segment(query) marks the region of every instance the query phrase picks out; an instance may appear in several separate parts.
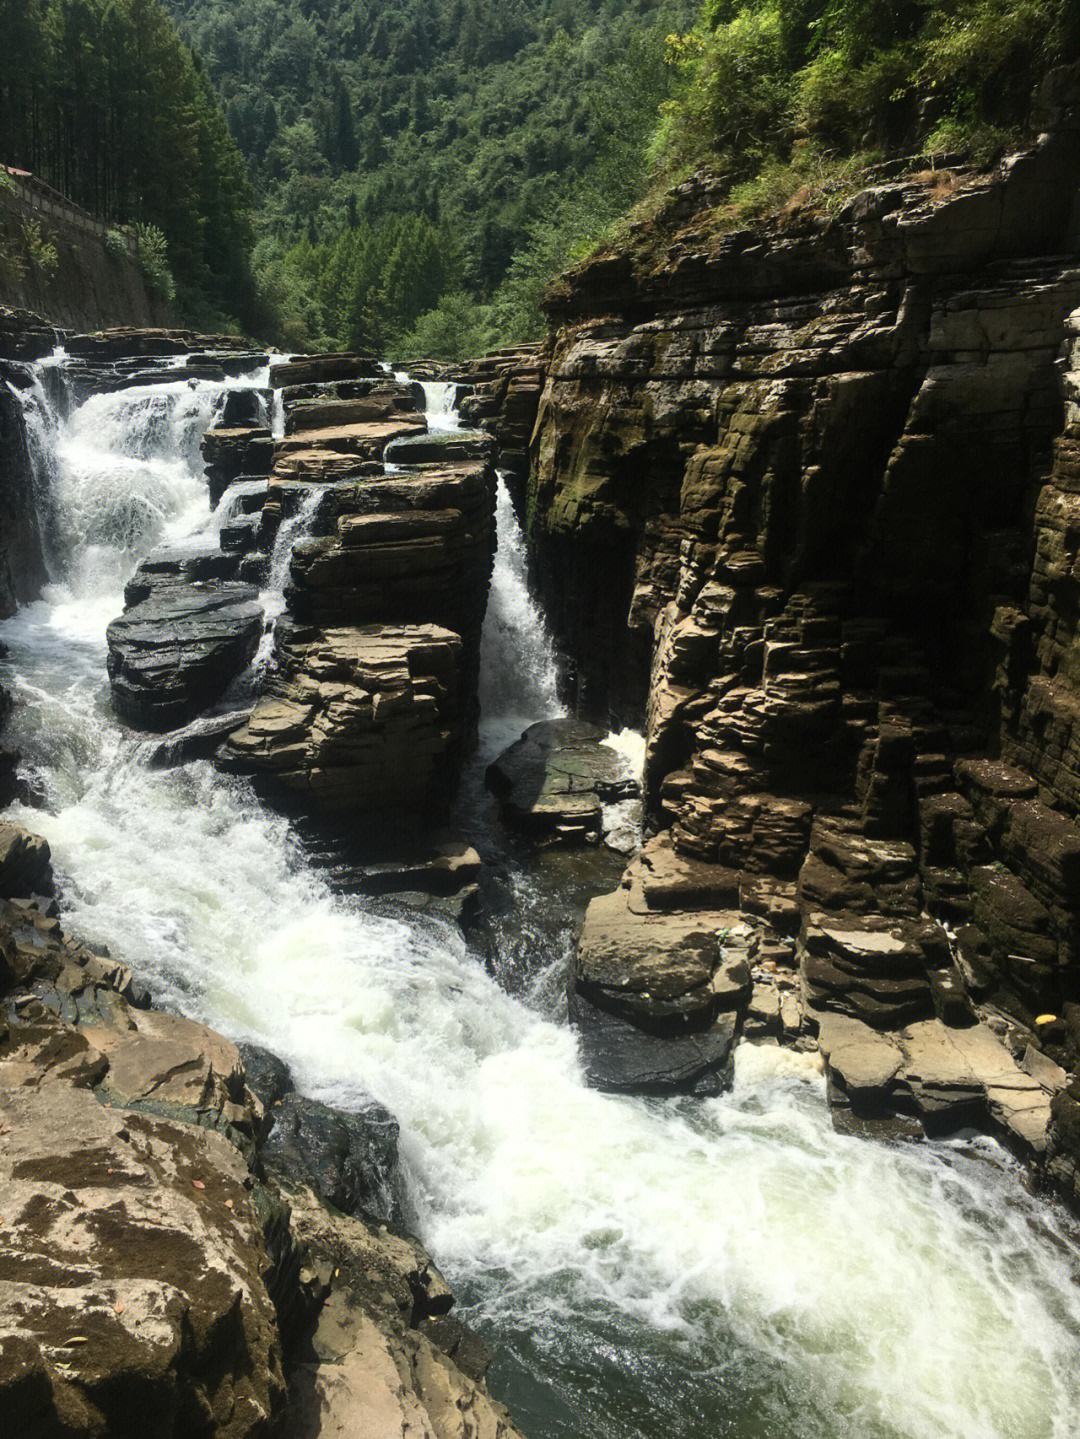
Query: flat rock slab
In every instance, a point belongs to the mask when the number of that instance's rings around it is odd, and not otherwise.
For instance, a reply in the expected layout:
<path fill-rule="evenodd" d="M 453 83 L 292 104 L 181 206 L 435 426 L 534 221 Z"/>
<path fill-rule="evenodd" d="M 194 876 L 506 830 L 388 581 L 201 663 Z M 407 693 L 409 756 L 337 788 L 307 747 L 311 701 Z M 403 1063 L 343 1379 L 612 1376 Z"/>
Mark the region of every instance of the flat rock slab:
<path fill-rule="evenodd" d="M 264 613 L 254 586 L 234 581 L 191 581 L 179 579 L 154 585 L 147 596 L 110 625 L 107 632 L 109 650 L 108 665 L 115 709 L 124 721 L 138 728 L 161 732 L 187 723 L 222 694 L 229 683 L 253 658 L 264 627 Z"/>
<path fill-rule="evenodd" d="M 679 1035 L 648 1034 L 628 1021 L 594 1005 L 579 994 L 571 997 L 571 1018 L 578 1032 L 589 1085 L 613 1093 L 666 1096 L 681 1094 L 715 1096 L 731 1087 L 736 1024 L 734 1015 L 721 1015 L 707 1030 Z"/>
<path fill-rule="evenodd" d="M 369 378 L 385 378 L 385 371 L 373 356 L 354 353 L 342 353 L 304 356 L 294 356 L 290 361 L 271 366 L 270 383 L 275 388 Z"/>
<path fill-rule="evenodd" d="M 888 1035 L 848 1016 L 828 1013 L 821 1016 L 819 1042 L 830 1075 L 857 1114 L 878 1117 L 896 1112 L 916 1113 L 928 1133 L 945 1133 L 970 1124 L 993 1122 L 1011 1141 L 1030 1154 L 1045 1150 L 1056 1065 L 1043 1070 L 1044 1083 L 1021 1067 L 998 1037 L 984 1024 L 952 1029 L 935 1019 L 915 1023 Z"/>
<path fill-rule="evenodd" d="M 627 778 L 619 753 L 602 743 L 607 732 L 597 726 L 573 719 L 554 719 L 534 724 L 488 768 L 486 776 L 488 786 L 500 800 L 505 820 L 538 839 L 564 843 L 597 843 L 602 836 L 603 804 L 637 796 L 639 789 L 636 781 Z"/>
<path fill-rule="evenodd" d="M 626 878 L 632 892 L 631 908 L 643 907 L 646 912 L 738 908 L 741 876 L 734 870 L 682 855 L 675 849 L 670 832 L 666 831 L 647 842 L 629 867 Z"/>
<path fill-rule="evenodd" d="M 490 459 L 494 446 L 492 439 L 481 431 L 456 431 L 413 436 L 394 441 L 386 448 L 385 459 L 392 464 L 406 466 L 433 464 L 445 465 L 474 460 Z"/>

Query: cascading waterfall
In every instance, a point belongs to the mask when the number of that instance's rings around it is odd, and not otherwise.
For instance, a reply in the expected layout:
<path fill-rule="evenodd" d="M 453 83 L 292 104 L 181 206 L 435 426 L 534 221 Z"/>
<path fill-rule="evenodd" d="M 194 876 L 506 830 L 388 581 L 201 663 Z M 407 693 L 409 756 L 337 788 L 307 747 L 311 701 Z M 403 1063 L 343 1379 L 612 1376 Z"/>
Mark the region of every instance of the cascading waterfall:
<path fill-rule="evenodd" d="M 425 396 L 425 408 L 430 432 L 438 433 L 455 432 L 461 428 L 460 418 L 455 407 L 456 385 L 452 383 L 438 382 L 422 382 Z"/>
<path fill-rule="evenodd" d="M 7 380 L 7 387 L 20 405 L 27 447 L 33 496 L 47 564 L 52 571 L 56 566 L 56 542 L 54 515 L 57 459 L 58 413 L 46 387 L 46 374 L 63 359 L 63 351 L 59 349 L 51 359 L 31 367 L 29 387 L 21 390 Z"/>
<path fill-rule="evenodd" d="M 1080 1296 L 1062 1219 L 1030 1199 L 990 1142 L 890 1146 L 844 1137 L 831 1130 L 821 1077 L 810 1057 L 743 1047 L 734 1093 L 719 1100 L 667 1102 L 611 1098 L 585 1087 L 573 1034 L 501 990 L 450 927 L 372 914 L 362 901 L 334 898 L 293 848 L 286 822 L 260 808 L 244 783 L 219 776 L 206 762 L 152 772 L 111 716 L 104 676 L 104 624 L 122 609 L 121 585 L 139 551 L 206 526 L 210 517 L 191 439 L 213 397 L 197 389 L 172 398 L 156 393 L 93 398 L 58 428 L 56 486 L 68 548 L 66 578 L 1 628 L 19 695 L 16 741 L 44 779 L 49 808 L 18 816 L 49 839 L 62 883 L 65 921 L 76 934 L 109 944 L 167 1004 L 279 1052 L 308 1093 L 346 1107 L 371 1093 L 397 1113 L 415 1225 L 501 1355 L 494 1381 L 532 1439 L 587 1434 L 605 1439 L 1069 1439 L 1080 1403 Z M 505 532 L 492 607 L 504 626 L 497 651 L 485 643 L 486 687 L 492 661 L 541 632 Z M 544 680 L 519 707 L 547 704 L 553 692 Z"/>
<path fill-rule="evenodd" d="M 485 724 L 485 748 L 495 752 L 509 743 L 530 723 L 565 713 L 558 697 L 558 666 L 551 638 L 528 589 L 525 539 L 514 509 L 505 477 L 498 476 L 496 515 L 497 546 L 489 601 L 482 632 L 480 702 Z"/>

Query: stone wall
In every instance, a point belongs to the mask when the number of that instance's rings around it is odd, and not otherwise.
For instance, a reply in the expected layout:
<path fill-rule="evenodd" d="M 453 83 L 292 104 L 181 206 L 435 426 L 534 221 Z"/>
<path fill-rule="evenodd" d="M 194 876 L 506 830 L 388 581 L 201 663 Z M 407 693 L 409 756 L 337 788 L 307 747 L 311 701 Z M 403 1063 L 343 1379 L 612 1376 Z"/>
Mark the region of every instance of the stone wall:
<path fill-rule="evenodd" d="M 168 305 L 148 290 L 136 257 L 130 250 L 115 255 L 105 242 L 108 228 L 58 194 L 27 180 L 14 180 L 14 189 L 0 188 L 0 304 L 35 311 L 58 328 L 87 330 L 110 325 L 158 325 L 167 319 Z M 42 237 L 57 248 L 57 266 L 51 274 L 37 264 L 26 238 L 26 225 L 39 225 Z"/>

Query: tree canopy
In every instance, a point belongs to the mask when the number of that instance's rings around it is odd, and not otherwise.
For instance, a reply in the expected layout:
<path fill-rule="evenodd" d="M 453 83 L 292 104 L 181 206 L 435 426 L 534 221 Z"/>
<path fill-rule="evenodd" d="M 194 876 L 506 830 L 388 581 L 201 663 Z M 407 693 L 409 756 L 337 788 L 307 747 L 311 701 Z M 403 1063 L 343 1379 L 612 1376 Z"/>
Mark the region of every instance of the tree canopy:
<path fill-rule="evenodd" d="M 256 309 L 250 271 L 251 195 L 244 163 L 205 73 L 183 41 L 159 0 L 0 0 L 0 160 L 32 171 L 105 220 L 161 231 L 182 306 L 195 317 L 251 323 Z"/>

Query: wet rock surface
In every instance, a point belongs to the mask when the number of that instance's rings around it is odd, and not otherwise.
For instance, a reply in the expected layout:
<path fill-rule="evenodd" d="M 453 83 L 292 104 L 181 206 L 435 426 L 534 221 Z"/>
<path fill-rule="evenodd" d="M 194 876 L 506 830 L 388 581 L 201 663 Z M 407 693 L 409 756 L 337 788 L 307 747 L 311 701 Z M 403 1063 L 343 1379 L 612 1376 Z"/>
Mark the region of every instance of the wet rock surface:
<path fill-rule="evenodd" d="M 602 744 L 607 734 L 600 727 L 572 719 L 558 719 L 537 722 L 487 768 L 487 785 L 498 797 L 506 820 L 538 840 L 565 844 L 598 843 L 603 835 L 603 805 L 638 795 L 638 783 L 626 776 L 625 765 L 615 750 Z"/>
<path fill-rule="evenodd" d="M 256 587 L 236 581 L 202 579 L 163 574 L 148 586 L 148 593 L 108 627 L 109 671 L 114 704 L 121 717 L 137 728 L 161 731 L 184 724 L 221 695 L 230 681 L 252 660 L 263 629 L 264 617 Z"/>

